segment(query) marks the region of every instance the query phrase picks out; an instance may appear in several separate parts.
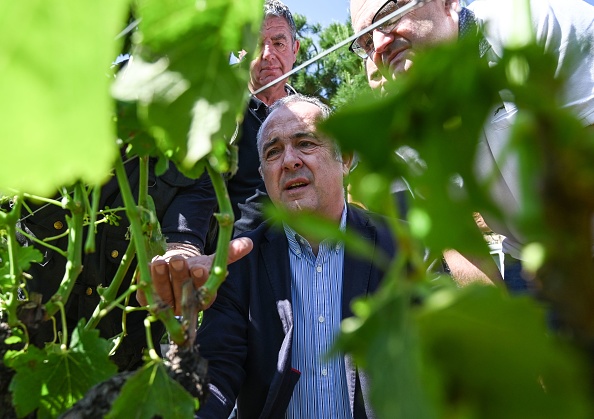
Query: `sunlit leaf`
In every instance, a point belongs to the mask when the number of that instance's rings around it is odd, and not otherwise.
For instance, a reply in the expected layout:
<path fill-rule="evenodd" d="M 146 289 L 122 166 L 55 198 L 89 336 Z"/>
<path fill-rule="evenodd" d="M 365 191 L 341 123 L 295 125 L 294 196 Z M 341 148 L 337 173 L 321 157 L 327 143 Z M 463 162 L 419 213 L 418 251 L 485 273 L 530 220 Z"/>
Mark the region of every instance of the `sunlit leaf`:
<path fill-rule="evenodd" d="M 344 242 L 346 252 L 357 255 L 357 258 L 372 260 L 382 269 L 386 269 L 389 263 L 389 259 L 386 254 L 382 253 L 381 249 L 375 248 L 374 244 L 367 241 L 359 236 L 358 232 L 347 228 L 344 232 L 340 231 L 337 224 L 329 221 L 313 214 L 301 213 L 297 218 L 296 215 L 281 208 L 273 207 L 272 205 L 266 208 L 266 213 L 273 221 L 282 222 L 290 222 L 290 225 L 299 232 L 314 240 L 332 240 Z"/>
<path fill-rule="evenodd" d="M 127 101 L 137 101 L 140 117 L 163 154 L 172 159 L 185 174 L 196 178 L 203 173 L 203 165 L 199 161 L 214 150 L 218 159 L 226 160 L 226 153 L 216 146 L 217 142 L 228 143 L 235 133 L 237 121 L 243 113 L 247 96 L 247 69 L 245 65 L 229 66 L 229 57 L 231 52 L 245 49 L 253 52 L 262 14 L 261 1 L 232 2 L 220 0 L 211 2 L 187 0 L 169 3 L 151 0 L 139 1 L 138 13 L 143 19 L 135 39 L 137 43 L 133 59 L 116 83 L 114 93 L 117 98 Z M 230 164 L 216 166 L 228 170 Z"/>
<path fill-rule="evenodd" d="M 124 25 L 128 0 L 101 2 L 66 0 L 58 3 L 42 2 L 0 2 L 0 10 L 3 20 L 0 30 L 1 65 L 3 77 L 0 84 L 2 94 L 0 134 L 2 141 L 2 156 L 0 162 L 0 189 L 14 188 L 41 195 L 52 195 L 58 186 L 71 183 L 79 178 L 88 183 L 99 183 L 105 180 L 116 152 L 115 131 L 112 120 L 112 106 L 109 92 L 111 65 L 119 51 L 115 37 Z M 27 176 L 23 176 L 22 154 L 26 152 L 26 168 Z"/>

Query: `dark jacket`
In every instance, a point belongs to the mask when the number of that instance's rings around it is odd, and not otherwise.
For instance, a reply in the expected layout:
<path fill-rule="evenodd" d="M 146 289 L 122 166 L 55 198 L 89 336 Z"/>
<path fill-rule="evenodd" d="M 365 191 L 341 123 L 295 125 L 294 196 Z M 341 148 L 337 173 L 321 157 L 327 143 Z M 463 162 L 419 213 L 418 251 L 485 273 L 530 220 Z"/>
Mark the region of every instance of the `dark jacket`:
<path fill-rule="evenodd" d="M 211 191 L 210 179 L 206 173 L 196 181 L 183 176 L 172 164 L 162 176 L 156 177 L 152 160 L 149 171 L 149 193 L 153 198 L 158 219 L 168 242 L 189 243 L 203 249 L 209 219 L 216 203 Z M 130 242 L 128 230 L 129 224 L 124 212 L 120 211 L 118 225 L 98 224 L 95 253 L 83 255 L 83 269 L 77 280 L 73 291 L 66 305 L 68 326 L 71 330 L 81 318 L 89 319 L 100 299 L 96 287 L 109 285 Z M 27 283 L 28 291 L 42 294 L 44 303 L 56 292 L 64 275 L 66 259 L 50 249 L 34 244 L 45 256 L 41 263 L 32 265 L 28 271 L 32 278 Z M 68 229 L 66 221 L 67 211 L 54 205 L 31 208 L 36 211 L 32 217 L 25 214 L 19 224 L 22 229 L 41 240 L 58 235 Z M 114 358 L 120 369 L 133 368 L 139 365 L 146 342 L 143 320 L 147 314 L 143 312 L 128 313 L 127 325 L 128 336 Z M 99 209 L 124 207 L 115 176 L 102 187 Z M 102 337 L 109 338 L 121 333 L 121 310 L 115 309 L 99 323 L 98 328 Z M 126 163 L 125 167 L 133 193 L 137 196 L 139 173 L 139 159 L 132 159 Z M 45 324 L 36 336 L 35 343 L 39 345 L 53 339 L 53 327 Z M 119 291 L 128 289 L 136 264 L 134 260 Z M 157 347 L 164 330 L 163 325 L 155 324 L 153 335 Z M 67 236 L 50 243 L 62 249 L 67 249 Z M 21 235 L 20 242 L 26 245 L 32 245 L 29 240 Z M 130 305 L 136 305 L 135 295 L 130 298 Z"/>
<path fill-rule="evenodd" d="M 208 360 L 212 394 L 197 415 L 201 418 L 227 418 L 237 400 L 239 418 L 272 418 L 283 417 L 300 374 L 291 368 L 292 333 L 293 319 L 290 284 L 291 278 L 287 239 L 283 230 L 274 229 L 263 223 L 257 230 L 247 234 L 254 242 L 254 249 L 248 256 L 229 266 L 229 276 L 220 288 L 215 302 L 211 308 L 205 312 L 202 325 L 198 332 L 197 338 L 202 356 Z M 354 297 L 365 295 L 376 290 L 384 274 L 371 263 L 355 257 L 346 249 L 343 272 L 343 296 L 342 318 L 352 316 L 350 304 Z M 350 205 L 347 214 L 347 229 L 355 230 L 360 237 L 369 241 L 376 249 L 381 248 L 389 257 L 395 254 L 395 245 L 390 232 L 366 212 Z M 355 418 L 373 417 L 366 398 L 368 383 L 367 376 L 353 364 L 351 357 L 345 356 L 346 375 L 351 409 Z"/>

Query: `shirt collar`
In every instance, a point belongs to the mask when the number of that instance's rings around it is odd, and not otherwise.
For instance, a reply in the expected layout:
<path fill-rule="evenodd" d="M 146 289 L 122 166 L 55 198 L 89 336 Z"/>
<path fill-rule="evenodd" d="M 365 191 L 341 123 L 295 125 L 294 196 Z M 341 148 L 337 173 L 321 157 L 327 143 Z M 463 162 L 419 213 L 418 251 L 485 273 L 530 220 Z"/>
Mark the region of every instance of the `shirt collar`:
<path fill-rule="evenodd" d="M 290 251 L 297 255 L 302 255 L 307 249 L 311 249 L 311 247 L 307 240 L 300 235 L 286 223 L 283 222 L 284 231 L 288 241 Z M 334 242 L 329 239 L 325 239 L 319 245 L 323 244 L 330 249 L 334 248 L 335 251 L 339 251 L 344 243 L 340 242 Z M 340 231 L 345 232 L 346 228 L 347 205 L 345 201 L 342 213 L 339 227 Z"/>
<path fill-rule="evenodd" d="M 250 97 L 250 108 L 257 111 L 262 107 L 266 110 L 268 106 L 254 95 L 252 94 Z M 291 86 L 289 84 L 285 84 L 284 89 L 287 94 L 287 95 L 291 95 L 296 94 L 296 90 Z"/>

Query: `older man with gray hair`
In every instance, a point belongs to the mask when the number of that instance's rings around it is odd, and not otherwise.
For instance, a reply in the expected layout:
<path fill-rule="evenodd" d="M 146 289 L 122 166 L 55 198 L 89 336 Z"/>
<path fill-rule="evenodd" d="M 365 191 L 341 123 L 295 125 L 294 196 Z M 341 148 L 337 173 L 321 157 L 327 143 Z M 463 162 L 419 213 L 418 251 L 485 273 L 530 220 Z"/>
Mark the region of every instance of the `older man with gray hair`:
<path fill-rule="evenodd" d="M 289 223 L 274 225 L 266 223 L 246 235 L 254 242 L 254 251 L 229 267 L 229 275 L 212 307 L 206 311 L 197 338 L 202 356 L 209 361 L 211 396 L 198 413 L 200 418 L 227 418 L 237 401 L 238 417 L 337 418 L 365 418 L 373 416 L 367 397 L 368 378 L 345 353 L 326 357 L 338 333 L 341 320 L 352 315 L 350 305 L 353 298 L 371 293 L 377 288 L 384 274 L 373 261 L 366 261 L 346 252 L 343 243 L 328 239 L 319 241 Z M 352 156 L 340 153 L 336 144 L 317 129 L 317 124 L 330 115 L 330 110 L 320 100 L 293 94 L 276 102 L 259 132 L 258 148 L 261 161 L 260 170 L 272 203 L 294 214 L 313 213 L 328 220 L 342 230 L 351 231 L 365 239 L 375 249 L 374 254 L 394 255 L 397 248 L 389 231 L 378 217 L 345 202 L 344 179 L 350 171 Z"/>

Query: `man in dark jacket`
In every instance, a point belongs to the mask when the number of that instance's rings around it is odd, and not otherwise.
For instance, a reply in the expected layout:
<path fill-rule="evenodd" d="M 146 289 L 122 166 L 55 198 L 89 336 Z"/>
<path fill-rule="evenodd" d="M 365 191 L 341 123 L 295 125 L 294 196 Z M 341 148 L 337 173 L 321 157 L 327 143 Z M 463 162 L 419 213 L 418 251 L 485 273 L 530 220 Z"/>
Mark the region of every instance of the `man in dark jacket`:
<path fill-rule="evenodd" d="M 307 417 L 360 418 L 373 416 L 367 399 L 368 383 L 366 375 L 346 355 L 324 358 L 325 353 L 332 347 L 342 319 L 351 315 L 350 304 L 353 298 L 373 292 L 378 286 L 383 274 L 372 261 L 363 260 L 345 251 L 343 243 L 330 240 L 319 241 L 287 224 L 280 226 L 264 224 L 246 235 L 253 241 L 255 250 L 239 261 L 230 265 L 228 280 L 224 282 L 212 307 L 206 311 L 197 338 L 202 356 L 209 360 L 209 373 L 211 380 L 211 396 L 198 413 L 199 418 L 227 418 L 236 403 L 239 417 L 279 417 L 300 418 Z M 330 110 L 318 100 L 300 95 L 291 95 L 276 102 L 258 134 L 258 147 L 261 163 L 260 171 L 270 198 L 275 205 L 294 213 L 310 212 L 329 220 L 342 230 L 353 231 L 373 247 L 375 255 L 393 256 L 396 250 L 391 234 L 379 218 L 345 202 L 344 178 L 351 168 L 352 156 L 342 155 L 333 141 L 317 131 L 316 124 L 329 116 Z"/>

